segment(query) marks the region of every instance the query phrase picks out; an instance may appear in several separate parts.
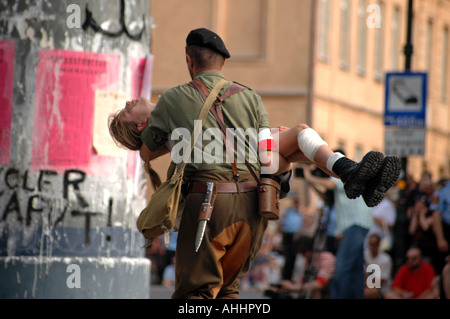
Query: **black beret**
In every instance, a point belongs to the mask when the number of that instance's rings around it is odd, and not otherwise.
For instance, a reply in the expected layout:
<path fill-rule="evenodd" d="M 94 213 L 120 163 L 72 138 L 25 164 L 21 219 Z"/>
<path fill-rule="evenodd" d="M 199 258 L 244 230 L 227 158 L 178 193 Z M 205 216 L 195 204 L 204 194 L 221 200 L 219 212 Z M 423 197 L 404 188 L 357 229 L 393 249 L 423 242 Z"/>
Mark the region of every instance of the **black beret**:
<path fill-rule="evenodd" d="M 202 47 L 205 47 L 217 52 L 227 59 L 230 58 L 230 54 L 221 38 L 214 32 L 204 28 L 200 28 L 191 31 L 188 36 L 186 40 L 186 46 L 195 45 Z"/>

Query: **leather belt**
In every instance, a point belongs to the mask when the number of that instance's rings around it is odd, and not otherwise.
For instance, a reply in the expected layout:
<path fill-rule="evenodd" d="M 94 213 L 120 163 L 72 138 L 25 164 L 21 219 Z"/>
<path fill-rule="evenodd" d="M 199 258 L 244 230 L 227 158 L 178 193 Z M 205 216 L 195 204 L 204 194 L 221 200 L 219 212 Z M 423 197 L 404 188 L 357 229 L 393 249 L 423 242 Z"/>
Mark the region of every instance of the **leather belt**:
<path fill-rule="evenodd" d="M 238 193 L 237 187 L 235 182 L 231 182 L 229 183 L 216 183 L 218 193 Z M 257 185 L 256 181 L 245 182 L 239 183 L 239 192 L 251 192 L 257 190 Z M 190 192 L 195 193 L 206 193 L 207 188 L 206 183 L 202 182 L 191 182 Z"/>

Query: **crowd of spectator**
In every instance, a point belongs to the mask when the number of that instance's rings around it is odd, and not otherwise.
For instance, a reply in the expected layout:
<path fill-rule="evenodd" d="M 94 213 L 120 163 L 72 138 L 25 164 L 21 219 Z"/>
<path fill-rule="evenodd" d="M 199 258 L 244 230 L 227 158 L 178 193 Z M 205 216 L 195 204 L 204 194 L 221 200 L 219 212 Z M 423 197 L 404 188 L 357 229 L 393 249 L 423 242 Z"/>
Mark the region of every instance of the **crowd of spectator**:
<path fill-rule="evenodd" d="M 384 298 L 450 298 L 450 180 L 442 179 L 434 182 L 430 174 L 425 172 L 417 182 L 408 174 L 405 185 L 398 184 L 391 189 L 379 205 L 371 209 L 373 222 L 371 227 L 367 226 L 363 249 L 364 264 L 362 271 L 364 276 L 363 299 Z M 339 217 L 334 205 L 324 195 L 316 207 L 305 207 L 295 194 L 283 200 L 286 206 L 279 221 L 270 222 L 260 251 L 247 274 L 241 281 L 241 290 L 251 290 L 260 291 L 265 297 L 276 298 L 354 298 L 330 294 L 330 288 L 339 258 L 338 254 L 343 235 L 336 230 L 336 222 Z M 175 246 L 166 248 L 158 239 L 146 253 L 152 261 L 152 284 L 163 284 L 170 287 L 173 270 Z M 176 243 L 176 232 L 170 243 Z"/>

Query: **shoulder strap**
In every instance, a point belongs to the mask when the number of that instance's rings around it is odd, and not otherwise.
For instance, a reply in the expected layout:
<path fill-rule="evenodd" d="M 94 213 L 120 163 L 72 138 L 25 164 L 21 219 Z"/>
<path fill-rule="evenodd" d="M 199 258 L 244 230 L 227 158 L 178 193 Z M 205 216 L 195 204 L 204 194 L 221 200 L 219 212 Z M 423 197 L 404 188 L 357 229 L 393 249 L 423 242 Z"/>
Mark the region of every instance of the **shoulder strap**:
<path fill-rule="evenodd" d="M 237 182 L 239 179 L 239 173 L 235 162 L 234 153 L 231 149 L 226 138 L 226 133 L 223 132 L 223 138 L 228 156 L 230 159 L 234 178 Z M 219 104 L 231 96 L 245 89 L 245 87 L 232 83 L 228 88 L 225 93 L 216 99 L 215 104 L 219 103 Z M 203 99 L 206 99 L 209 93 L 209 90 L 203 82 L 199 80 L 194 80 L 187 84 L 194 88 L 202 95 Z M 212 112 L 214 108 L 211 108 Z"/>
<path fill-rule="evenodd" d="M 221 130 L 223 134 L 225 143 L 227 150 L 227 152 L 230 147 L 228 143 L 227 144 L 226 133 L 226 126 L 223 119 L 223 114 L 222 109 L 220 104 L 216 104 L 216 109 L 212 108 L 211 110 L 215 118 L 218 123 Z M 261 182 L 257 175 L 250 164 L 244 156 L 244 162 L 247 168 L 257 183 L 260 188 L 263 189 L 264 187 Z M 234 149 L 236 153 L 241 155 L 238 148 L 237 147 L 237 143 L 234 143 Z"/>
<path fill-rule="evenodd" d="M 224 94 L 217 98 L 220 102 L 222 102 L 233 95 L 242 91 L 246 89 L 244 86 L 234 83 L 232 83 L 228 88 Z M 190 86 L 198 90 L 198 91 L 202 96 L 205 101 L 209 93 L 209 91 L 205 84 L 201 81 L 199 80 L 195 80 L 188 83 Z"/>
<path fill-rule="evenodd" d="M 222 79 L 216 85 L 210 93 L 208 93 L 207 97 L 200 112 L 198 116 L 198 121 L 204 122 L 214 101 L 217 99 L 217 96 L 222 88 L 227 82 L 226 80 Z M 195 127 L 191 133 L 191 152 L 184 154 L 183 160 L 178 172 L 182 172 L 184 169 L 188 160 L 192 153 L 195 145 L 196 140 L 198 139 L 200 135 L 202 130 L 195 130 Z M 169 170 L 174 170 L 174 168 L 169 167 Z M 171 167 L 174 163 L 172 160 Z"/>
<path fill-rule="evenodd" d="M 233 171 L 236 181 L 239 179 L 239 175 L 236 164 L 234 160 L 234 154 L 233 150 L 231 150 L 226 137 L 226 126 L 224 122 L 222 108 L 221 103 L 229 97 L 246 89 L 246 88 L 238 84 L 233 83 L 226 91 L 223 95 L 216 99 L 214 103 L 216 106 L 211 108 L 211 111 L 219 125 L 222 132 L 223 137 L 227 152 L 230 158 Z M 207 96 L 208 90 L 205 84 L 197 79 L 189 83 L 189 85 L 198 90 L 203 97 Z M 264 188 L 260 180 L 255 172 L 244 156 L 245 164 L 251 174 L 257 183 L 259 187 Z M 238 155 L 239 151 L 237 147 L 236 143 L 234 143 L 234 149 Z"/>

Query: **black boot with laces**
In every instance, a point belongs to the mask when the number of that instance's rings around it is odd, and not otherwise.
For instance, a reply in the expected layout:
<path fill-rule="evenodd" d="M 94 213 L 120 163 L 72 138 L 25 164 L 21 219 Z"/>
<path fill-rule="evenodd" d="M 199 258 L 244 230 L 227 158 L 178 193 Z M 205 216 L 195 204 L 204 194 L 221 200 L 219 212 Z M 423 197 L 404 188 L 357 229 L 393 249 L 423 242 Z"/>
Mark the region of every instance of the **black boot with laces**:
<path fill-rule="evenodd" d="M 401 162 L 399 158 L 392 156 L 386 156 L 383 162 L 382 168 L 375 178 L 373 178 L 367 183 L 365 191 L 363 194 L 363 198 L 367 206 L 372 207 L 377 206 L 383 199 L 387 191 L 397 182 L 400 175 L 401 169 Z"/>
<path fill-rule="evenodd" d="M 371 151 L 364 156 L 362 160 L 358 163 L 351 160 L 346 157 L 341 158 L 333 165 L 333 172 L 338 175 L 344 184 L 344 188 L 347 196 L 350 199 L 354 199 L 365 193 L 367 182 L 378 175 L 383 165 L 384 156 L 381 152 Z"/>

